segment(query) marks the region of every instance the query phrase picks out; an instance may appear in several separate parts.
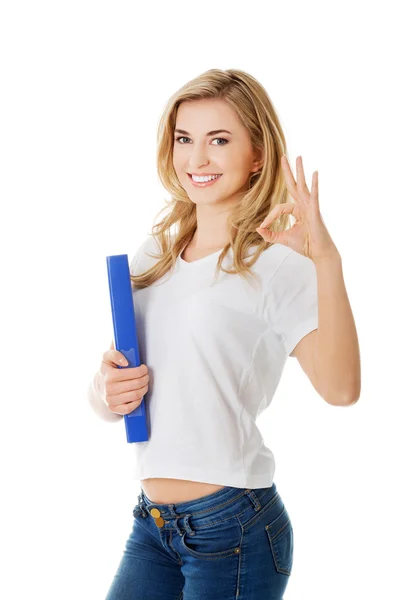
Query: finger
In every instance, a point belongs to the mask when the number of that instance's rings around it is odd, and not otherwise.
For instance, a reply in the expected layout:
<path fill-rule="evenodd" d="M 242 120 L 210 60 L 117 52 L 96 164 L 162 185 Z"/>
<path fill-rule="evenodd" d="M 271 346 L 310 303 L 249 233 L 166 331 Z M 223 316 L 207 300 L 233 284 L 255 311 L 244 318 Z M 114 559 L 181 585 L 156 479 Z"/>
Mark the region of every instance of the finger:
<path fill-rule="evenodd" d="M 311 196 L 310 201 L 313 206 L 314 209 L 319 212 L 320 209 L 319 204 L 319 196 L 318 175 L 318 171 L 314 171 L 312 179 Z"/>
<path fill-rule="evenodd" d="M 115 395 L 110 393 L 106 394 L 106 402 L 110 408 L 114 408 L 118 406 L 122 406 L 128 404 L 128 402 L 137 402 L 146 394 L 148 390 L 148 385 L 134 390 L 128 390 Z"/>
<path fill-rule="evenodd" d="M 148 374 L 148 367 L 144 364 L 137 367 L 129 367 L 119 368 L 115 369 L 113 366 L 110 370 L 112 374 L 114 381 L 119 381 L 130 380 L 134 378 L 140 378 Z"/>
<path fill-rule="evenodd" d="M 113 395 L 115 396 L 114 388 L 117 387 L 121 390 L 117 396 L 123 393 L 135 391 L 139 390 L 147 386 L 149 382 L 149 374 L 138 378 L 132 378 L 124 380 L 107 380 L 105 383 L 105 388 L 107 392 L 110 396 Z"/>
<path fill-rule="evenodd" d="M 266 228 L 282 214 L 293 214 L 293 212 L 296 208 L 296 204 L 287 202 L 285 203 L 277 204 L 270 212 L 261 224 L 259 228 L 264 229 Z"/>
<path fill-rule="evenodd" d="M 265 241 L 272 243 L 284 243 L 284 233 L 282 232 L 277 232 L 266 229 L 264 229 L 258 228 L 257 231 L 260 230 L 259 232 L 262 237 L 263 237 Z"/>
<path fill-rule="evenodd" d="M 298 189 L 304 194 L 305 198 L 304 198 L 307 203 L 307 195 L 311 194 L 310 193 L 306 184 L 302 158 L 301 156 L 300 156 L 296 158 L 297 185 Z"/>
<path fill-rule="evenodd" d="M 141 399 L 125 404 L 121 405 L 117 405 L 111 412 L 117 413 L 122 415 L 129 414 L 134 410 L 141 404 L 142 400 L 143 399 Z"/>
<path fill-rule="evenodd" d="M 109 364 L 122 365 L 127 365 L 128 363 L 125 356 L 119 351 L 114 349 L 111 349 L 103 353 L 103 360 L 104 362 L 108 362 Z"/>
<path fill-rule="evenodd" d="M 288 189 L 291 196 L 296 200 L 298 199 L 298 195 L 297 184 L 294 178 L 286 155 L 283 155 L 281 161 L 282 166 L 286 184 Z"/>

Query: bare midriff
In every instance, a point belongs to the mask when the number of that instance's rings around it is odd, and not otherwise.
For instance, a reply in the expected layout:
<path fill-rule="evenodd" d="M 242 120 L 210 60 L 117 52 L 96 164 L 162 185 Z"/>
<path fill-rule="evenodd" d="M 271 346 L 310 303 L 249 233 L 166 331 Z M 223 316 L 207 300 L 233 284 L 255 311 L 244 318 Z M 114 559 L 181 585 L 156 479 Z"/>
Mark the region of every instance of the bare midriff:
<path fill-rule="evenodd" d="M 225 487 L 226 486 L 193 481 L 168 478 L 150 478 L 141 480 L 142 488 L 147 497 L 153 502 L 163 504 L 185 502 L 191 501 L 213 493 Z"/>

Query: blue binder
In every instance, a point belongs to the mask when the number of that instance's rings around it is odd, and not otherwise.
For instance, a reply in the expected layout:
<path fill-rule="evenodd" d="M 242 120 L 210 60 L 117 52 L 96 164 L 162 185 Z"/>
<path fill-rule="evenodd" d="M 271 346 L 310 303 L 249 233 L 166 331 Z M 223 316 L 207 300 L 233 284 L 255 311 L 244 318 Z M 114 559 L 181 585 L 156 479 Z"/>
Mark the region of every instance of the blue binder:
<path fill-rule="evenodd" d="M 114 334 L 114 348 L 123 354 L 129 363 L 126 367 L 118 365 L 118 369 L 141 366 L 136 327 L 133 297 L 128 258 L 127 254 L 107 256 L 106 258 Z M 149 441 L 145 395 L 140 405 L 129 414 L 124 415 L 127 443 Z"/>

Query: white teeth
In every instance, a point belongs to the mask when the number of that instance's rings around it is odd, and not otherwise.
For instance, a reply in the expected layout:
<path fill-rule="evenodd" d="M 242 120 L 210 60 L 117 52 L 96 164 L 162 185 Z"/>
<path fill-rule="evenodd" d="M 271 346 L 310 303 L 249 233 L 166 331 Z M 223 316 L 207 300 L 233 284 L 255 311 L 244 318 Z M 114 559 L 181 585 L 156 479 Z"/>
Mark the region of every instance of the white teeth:
<path fill-rule="evenodd" d="M 194 175 L 192 175 L 192 179 L 196 182 L 207 182 L 217 178 L 221 176 L 219 175 L 207 176 L 201 177 Z"/>

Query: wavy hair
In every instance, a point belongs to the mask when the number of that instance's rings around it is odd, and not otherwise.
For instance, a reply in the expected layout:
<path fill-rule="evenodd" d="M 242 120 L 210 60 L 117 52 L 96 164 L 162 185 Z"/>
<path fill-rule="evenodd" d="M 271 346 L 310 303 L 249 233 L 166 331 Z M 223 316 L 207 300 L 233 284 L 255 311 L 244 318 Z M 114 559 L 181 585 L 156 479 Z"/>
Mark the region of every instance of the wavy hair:
<path fill-rule="evenodd" d="M 266 242 L 256 230 L 275 205 L 291 201 L 286 185 L 280 160 L 283 154 L 287 154 L 284 134 L 275 109 L 269 96 L 263 86 L 252 76 L 244 71 L 233 69 L 224 70 L 211 69 L 191 80 L 173 94 L 166 104 L 158 123 L 156 164 L 159 179 L 171 197 L 157 214 L 155 220 L 166 210 L 166 215 L 153 225 L 151 234 L 158 242 L 161 254 L 147 254 L 159 260 L 141 275 L 131 275 L 131 282 L 137 290 L 151 285 L 173 268 L 180 254 L 193 237 L 197 226 L 196 207 L 180 184 L 173 165 L 174 132 L 178 107 L 182 102 L 204 99 L 223 99 L 234 109 L 249 133 L 254 151 L 264 150 L 264 161 L 261 169 L 250 176 L 247 191 L 240 202 L 233 206 L 228 218 L 229 241 L 222 250 L 216 267 L 214 283 L 220 271 L 231 274 L 238 274 L 246 278 L 255 274 L 250 270 L 260 255 L 273 243 Z M 283 231 L 290 226 L 289 215 L 284 214 L 269 227 L 273 231 Z M 224 268 L 221 264 L 231 247 L 233 251 L 233 264 L 231 269 Z M 245 264 L 250 247 L 255 247 L 255 252 Z M 232 236 L 232 228 L 237 232 Z"/>

